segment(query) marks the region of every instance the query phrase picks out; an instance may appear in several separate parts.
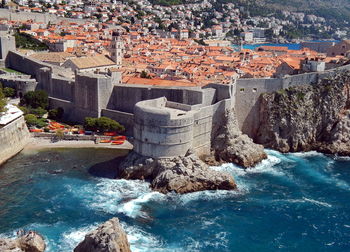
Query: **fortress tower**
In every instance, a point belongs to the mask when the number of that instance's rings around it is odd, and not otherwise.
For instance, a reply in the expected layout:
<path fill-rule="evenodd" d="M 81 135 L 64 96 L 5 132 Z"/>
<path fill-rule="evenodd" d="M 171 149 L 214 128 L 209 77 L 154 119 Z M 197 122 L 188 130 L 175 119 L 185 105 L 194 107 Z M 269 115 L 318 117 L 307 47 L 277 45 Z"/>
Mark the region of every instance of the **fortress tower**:
<path fill-rule="evenodd" d="M 118 68 L 121 68 L 122 64 L 123 52 L 123 42 L 119 33 L 117 32 L 113 32 L 112 36 L 112 40 L 110 48 L 110 52 L 111 58 L 116 64 Z"/>

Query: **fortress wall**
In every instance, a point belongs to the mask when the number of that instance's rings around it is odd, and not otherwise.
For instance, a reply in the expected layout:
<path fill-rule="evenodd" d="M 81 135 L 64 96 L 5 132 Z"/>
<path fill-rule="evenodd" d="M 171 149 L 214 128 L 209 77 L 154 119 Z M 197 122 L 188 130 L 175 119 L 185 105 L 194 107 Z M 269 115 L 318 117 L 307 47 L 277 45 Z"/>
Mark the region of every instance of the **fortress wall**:
<path fill-rule="evenodd" d="M 199 156 L 203 155 L 207 155 L 210 154 L 211 142 L 211 137 L 213 120 L 212 118 L 213 114 L 213 110 L 211 106 L 207 106 L 203 108 L 202 108 L 197 112 L 194 115 L 193 137 L 192 144 L 193 149 L 194 149 Z"/>
<path fill-rule="evenodd" d="M 71 101 L 73 101 L 74 95 L 74 82 L 71 82 L 70 80 L 62 78 L 54 77 L 52 79 L 51 96 L 53 96 L 56 98 Z"/>
<path fill-rule="evenodd" d="M 202 91 L 193 89 L 182 89 L 181 87 L 167 88 L 160 88 L 148 86 L 124 85 L 118 85 L 113 88 L 112 94 L 107 106 L 108 109 L 117 110 L 129 113 L 133 113 L 134 107 L 137 102 L 145 100 L 154 99 L 161 97 L 166 97 L 170 101 L 187 104 L 189 105 L 200 104 L 202 103 Z M 127 99 L 124 98 L 127 97 Z"/>
<path fill-rule="evenodd" d="M 236 85 L 236 97 L 235 102 L 236 108 L 236 114 L 239 125 L 242 132 L 251 136 L 253 136 L 259 125 L 259 98 L 262 93 L 268 92 L 272 92 L 278 90 L 282 88 L 282 83 L 281 79 L 238 79 Z"/>
<path fill-rule="evenodd" d="M 32 20 L 36 22 L 51 23 L 57 23 L 61 21 L 64 21 L 76 23 L 85 23 L 87 19 L 75 19 L 71 18 L 57 17 L 56 15 L 47 13 L 43 13 L 25 12 L 11 12 L 10 10 L 6 9 L 0 9 L 0 18 L 9 20 L 14 21 L 23 21 Z"/>
<path fill-rule="evenodd" d="M 189 148 L 192 147 L 193 127 L 194 118 L 193 117 L 193 113 L 187 112 L 180 116 L 178 116 L 172 112 L 164 108 L 166 101 L 165 97 L 136 103 L 134 117 L 134 149 L 136 152 L 145 156 L 160 158 L 178 156 L 184 156 Z"/>
<path fill-rule="evenodd" d="M 6 161 L 21 151 L 28 142 L 30 135 L 23 116 L 8 124 L 2 128 L 0 128 L 0 165 Z"/>
<path fill-rule="evenodd" d="M 63 108 L 64 112 L 64 116 L 63 114 L 64 119 L 75 122 L 77 122 L 73 116 L 73 114 L 72 112 L 74 108 L 74 104 L 71 101 L 65 100 L 60 99 L 52 97 L 49 97 L 49 107 L 50 109 L 54 109 L 59 107 Z"/>
<path fill-rule="evenodd" d="M 40 68 L 47 67 L 51 69 L 50 65 L 37 60 L 31 59 L 25 56 L 13 51 L 9 51 L 8 55 L 6 59 L 6 66 L 10 68 L 29 75 L 36 77 Z"/>
<path fill-rule="evenodd" d="M 319 74 L 317 72 L 313 72 L 311 73 L 307 73 L 296 75 L 289 76 L 284 78 L 282 78 L 282 87 L 283 89 L 295 86 L 297 86 L 309 84 L 315 84 L 317 83 L 319 78 Z M 276 89 L 272 91 L 277 91 Z"/>
<path fill-rule="evenodd" d="M 102 109 L 101 116 L 105 116 L 110 118 L 118 122 L 125 127 L 125 134 L 132 137 L 133 133 L 134 116 L 132 113 L 128 113 L 119 111 L 106 109 Z"/>
<path fill-rule="evenodd" d="M 18 96 L 20 97 L 24 95 L 26 93 L 30 91 L 34 91 L 36 88 L 38 83 L 37 83 L 35 79 L 16 78 L 14 77 L 8 78 L 4 77 L 2 78 L 0 74 L 0 81 L 4 86 L 5 87 L 10 87 L 16 89 L 17 93 Z"/>
<path fill-rule="evenodd" d="M 217 90 L 214 88 L 206 88 L 202 90 L 203 94 L 203 106 L 208 106 L 215 103 L 217 99 Z"/>
<path fill-rule="evenodd" d="M 0 18 L 5 19 L 17 21 L 23 21 L 32 20 L 36 22 L 45 22 L 43 23 L 53 22 L 57 21 L 57 16 L 52 14 L 44 13 L 21 12 L 12 12 L 7 9 L 0 9 Z"/>
<path fill-rule="evenodd" d="M 80 75 L 79 73 L 76 77 L 74 88 L 74 117 L 78 123 L 84 121 L 85 117 L 99 117 L 100 113 L 98 99 L 98 79 L 87 75 Z"/>
<path fill-rule="evenodd" d="M 225 99 L 229 99 L 230 97 L 230 90 L 229 92 L 230 86 L 225 84 L 220 84 L 212 83 L 210 84 L 209 84 L 202 88 L 206 89 L 209 88 L 214 88 L 216 91 L 216 99 L 214 103 Z"/>
<path fill-rule="evenodd" d="M 113 90 L 113 87 L 111 78 L 101 77 L 99 79 L 98 77 L 97 88 L 98 94 L 97 92 L 98 105 L 97 103 L 98 108 L 96 108 L 100 111 L 102 109 L 106 109 Z"/>

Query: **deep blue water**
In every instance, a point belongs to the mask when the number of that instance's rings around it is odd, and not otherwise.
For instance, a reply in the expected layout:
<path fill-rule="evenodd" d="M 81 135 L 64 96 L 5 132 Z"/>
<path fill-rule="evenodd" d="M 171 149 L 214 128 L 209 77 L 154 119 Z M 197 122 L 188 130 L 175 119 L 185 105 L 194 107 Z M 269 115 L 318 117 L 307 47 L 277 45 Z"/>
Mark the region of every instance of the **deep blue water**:
<path fill-rule="evenodd" d="M 120 219 L 128 235 L 133 251 L 270 251 L 350 251 L 350 159 L 329 157 L 314 152 L 302 154 L 291 154 L 283 155 L 274 151 L 268 151 L 269 158 L 255 168 L 244 170 L 230 164 L 212 169 L 225 170 L 234 175 L 240 190 L 236 192 L 217 191 L 213 192 L 201 192 L 184 195 L 164 195 L 150 191 L 147 182 L 119 180 L 94 177 L 87 171 L 96 164 L 113 159 L 117 153 L 103 150 L 52 150 L 35 153 L 23 153 L 17 156 L 0 168 L 0 235 L 5 236 L 13 236 L 18 228 L 35 229 L 44 235 L 49 247 L 49 251 L 71 251 L 83 238 L 85 233 L 111 217 L 116 216 Z"/>
<path fill-rule="evenodd" d="M 243 48 L 246 49 L 254 50 L 258 47 L 263 46 L 271 46 L 284 47 L 288 47 L 289 50 L 298 50 L 302 49 L 301 44 L 299 43 L 264 43 L 260 44 L 247 44 L 243 45 Z M 327 41 L 317 40 L 313 40 L 308 42 L 339 42 L 341 41 L 335 40 Z M 238 50 L 240 49 L 240 46 L 236 45 L 231 45 Z"/>
<path fill-rule="evenodd" d="M 254 50 L 258 47 L 263 46 L 269 46 L 284 47 L 288 47 L 289 50 L 299 50 L 301 49 L 301 45 L 297 43 L 280 44 L 270 43 L 266 43 L 262 44 L 249 44 L 243 45 L 243 48 L 246 49 Z"/>

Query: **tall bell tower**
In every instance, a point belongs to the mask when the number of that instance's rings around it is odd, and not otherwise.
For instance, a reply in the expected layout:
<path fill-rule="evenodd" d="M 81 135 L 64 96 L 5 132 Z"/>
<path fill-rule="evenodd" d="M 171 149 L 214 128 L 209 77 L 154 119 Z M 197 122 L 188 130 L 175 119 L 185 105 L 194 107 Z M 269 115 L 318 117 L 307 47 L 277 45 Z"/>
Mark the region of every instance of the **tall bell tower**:
<path fill-rule="evenodd" d="M 111 58 L 116 64 L 118 68 L 121 68 L 122 66 L 123 53 L 124 45 L 120 35 L 119 32 L 113 32 L 112 35 L 112 40 L 110 48 L 110 52 Z"/>

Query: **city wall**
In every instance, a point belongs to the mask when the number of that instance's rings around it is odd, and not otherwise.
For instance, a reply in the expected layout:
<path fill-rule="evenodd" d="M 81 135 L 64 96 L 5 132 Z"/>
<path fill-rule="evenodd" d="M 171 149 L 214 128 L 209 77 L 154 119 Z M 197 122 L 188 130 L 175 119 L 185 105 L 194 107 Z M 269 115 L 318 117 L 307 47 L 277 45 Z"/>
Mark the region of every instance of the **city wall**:
<path fill-rule="evenodd" d="M 190 88 L 185 88 L 174 87 L 168 88 L 154 87 L 142 85 L 135 85 L 121 84 L 113 87 L 113 91 L 108 103 L 107 108 L 111 110 L 116 110 L 125 112 L 129 113 L 133 113 L 134 107 L 136 103 L 140 101 L 158 98 L 164 96 L 170 101 L 192 105 L 195 104 L 202 104 L 202 93 L 199 88 L 192 89 Z"/>
<path fill-rule="evenodd" d="M 50 65 L 34 60 L 11 51 L 8 56 L 6 61 L 9 67 L 35 77 L 38 83 L 37 88 L 46 90 L 50 96 L 50 107 L 64 107 L 66 117 L 73 121 L 82 122 L 87 115 L 92 117 L 107 116 L 126 126 L 128 134 L 136 134 L 131 129 L 134 124 L 137 129 L 154 134 L 151 130 L 151 125 L 143 125 L 138 114 L 143 109 L 134 109 L 139 102 L 165 97 L 169 106 L 193 114 L 192 118 L 193 122 L 191 127 L 186 130 L 192 131 L 191 146 L 204 153 L 210 145 L 210 140 L 220 124 L 223 113 L 228 107 L 235 107 L 238 123 L 243 132 L 253 137 L 259 126 L 259 98 L 261 94 L 300 85 L 317 84 L 320 79 L 331 76 L 337 72 L 350 70 L 350 65 L 322 72 L 308 73 L 281 78 L 257 79 L 237 79 L 233 85 L 210 84 L 202 88 L 198 87 L 189 88 L 177 87 L 168 88 L 140 85 L 116 84 L 112 76 L 83 73 L 77 73 L 74 80 L 55 76 L 52 72 L 57 70 Z M 182 147 L 178 149 L 172 149 L 172 147 L 164 147 L 163 154 L 167 155 L 172 152 L 177 153 L 181 152 L 184 142 L 174 144 Z M 143 145 L 140 150 L 157 149 L 149 146 L 153 144 L 149 142 Z M 175 133 L 168 131 L 169 137 Z M 158 132 L 164 132 L 162 127 Z"/>
<path fill-rule="evenodd" d="M 136 104 L 134 114 L 134 150 L 140 154 L 156 158 L 162 158 L 176 156 L 184 156 L 189 148 L 194 149 L 198 155 L 208 155 L 210 152 L 212 138 L 219 127 L 221 127 L 226 109 L 232 108 L 232 98 L 222 100 L 214 104 L 206 106 L 203 104 L 189 105 L 169 101 L 164 97 L 155 99 L 142 101 Z"/>
<path fill-rule="evenodd" d="M 235 99 L 236 114 L 239 125 L 243 133 L 247 134 L 251 137 L 254 137 L 259 125 L 259 98 L 261 94 L 275 91 L 295 86 L 311 84 L 313 85 L 318 83 L 322 78 L 331 77 L 338 72 L 350 70 L 350 65 L 344 66 L 322 72 L 315 72 L 289 76 L 279 79 L 275 78 L 265 79 L 238 79 L 236 83 L 236 92 Z"/>
<path fill-rule="evenodd" d="M 0 165 L 21 151 L 28 142 L 30 135 L 23 116 L 22 116 L 10 123 L 0 129 Z"/>
<path fill-rule="evenodd" d="M 54 14 L 44 13 L 24 12 L 17 12 L 11 11 L 7 9 L 0 9 L 0 18 L 5 19 L 12 21 L 23 21 L 32 20 L 36 22 L 41 22 L 46 24 L 51 23 L 57 23 L 61 21 L 64 21 L 76 23 L 85 23 L 87 19 L 78 19 L 68 18 L 58 17 Z"/>

